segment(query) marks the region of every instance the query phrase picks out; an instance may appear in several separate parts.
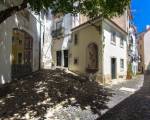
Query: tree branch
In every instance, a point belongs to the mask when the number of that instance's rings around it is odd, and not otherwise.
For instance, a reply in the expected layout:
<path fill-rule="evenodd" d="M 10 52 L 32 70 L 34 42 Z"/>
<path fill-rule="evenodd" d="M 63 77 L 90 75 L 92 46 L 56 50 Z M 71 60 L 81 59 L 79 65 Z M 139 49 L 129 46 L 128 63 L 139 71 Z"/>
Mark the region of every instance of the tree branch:
<path fill-rule="evenodd" d="M 7 18 L 11 16 L 17 12 L 22 10 L 26 8 L 27 8 L 27 2 L 28 4 L 27 0 L 23 0 L 23 1 L 20 5 L 7 8 L 7 9 L 0 11 L 0 24 L 6 20 Z"/>

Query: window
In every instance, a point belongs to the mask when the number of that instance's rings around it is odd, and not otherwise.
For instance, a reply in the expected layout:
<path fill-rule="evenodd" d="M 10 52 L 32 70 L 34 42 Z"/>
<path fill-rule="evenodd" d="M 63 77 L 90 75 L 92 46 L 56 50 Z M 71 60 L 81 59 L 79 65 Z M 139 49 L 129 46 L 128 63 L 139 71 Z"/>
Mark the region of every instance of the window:
<path fill-rule="evenodd" d="M 13 35 L 12 40 L 12 44 L 15 44 L 15 37 Z"/>
<path fill-rule="evenodd" d="M 43 45 L 45 42 L 45 35 L 43 31 Z"/>
<path fill-rule="evenodd" d="M 124 42 L 123 38 L 120 38 L 120 47 L 123 48 L 124 46 Z"/>
<path fill-rule="evenodd" d="M 19 40 L 19 45 L 22 45 L 22 40 Z"/>
<path fill-rule="evenodd" d="M 47 19 L 49 19 L 49 12 L 47 10 L 45 13 Z"/>
<path fill-rule="evenodd" d="M 124 59 L 120 59 L 120 67 L 122 71 L 124 68 Z"/>
<path fill-rule="evenodd" d="M 18 64 L 22 64 L 22 53 L 18 53 Z"/>
<path fill-rule="evenodd" d="M 130 43 L 133 44 L 133 38 L 131 36 L 130 41 Z"/>
<path fill-rule="evenodd" d="M 79 64 L 79 62 L 78 58 L 74 58 L 74 64 Z"/>
<path fill-rule="evenodd" d="M 78 35 L 76 33 L 74 36 L 74 44 L 77 45 L 78 43 Z"/>
<path fill-rule="evenodd" d="M 56 30 L 63 28 L 62 27 L 62 21 L 60 21 L 56 23 Z"/>
<path fill-rule="evenodd" d="M 117 33 L 113 32 L 111 34 L 111 42 L 112 44 L 116 44 L 116 34 Z"/>

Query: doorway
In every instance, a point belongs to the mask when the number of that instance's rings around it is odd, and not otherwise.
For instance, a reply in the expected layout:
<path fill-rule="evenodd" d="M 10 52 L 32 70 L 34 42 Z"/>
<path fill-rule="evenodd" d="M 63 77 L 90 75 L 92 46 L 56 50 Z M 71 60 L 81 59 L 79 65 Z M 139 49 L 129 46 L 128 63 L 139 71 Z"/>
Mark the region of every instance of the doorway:
<path fill-rule="evenodd" d="M 61 51 L 56 51 L 56 56 L 57 62 L 57 66 L 61 66 L 61 60 L 62 56 Z"/>
<path fill-rule="evenodd" d="M 25 31 L 17 28 L 15 28 L 13 29 L 12 38 L 12 63 L 11 68 L 12 78 L 18 78 L 25 75 L 30 74 L 32 72 L 33 58 L 33 39 L 31 35 Z"/>
<path fill-rule="evenodd" d="M 111 58 L 111 77 L 112 79 L 116 79 L 116 58 Z"/>
<path fill-rule="evenodd" d="M 68 50 L 64 50 L 64 67 L 68 67 Z"/>

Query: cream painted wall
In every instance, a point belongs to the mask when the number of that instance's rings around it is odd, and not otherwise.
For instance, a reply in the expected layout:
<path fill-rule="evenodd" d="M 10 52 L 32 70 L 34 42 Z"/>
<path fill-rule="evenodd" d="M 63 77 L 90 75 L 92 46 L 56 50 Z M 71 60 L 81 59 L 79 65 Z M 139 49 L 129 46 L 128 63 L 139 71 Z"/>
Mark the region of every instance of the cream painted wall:
<path fill-rule="evenodd" d="M 150 47 L 149 49 L 150 43 L 150 31 L 147 31 L 144 36 L 144 58 L 145 70 L 148 70 L 149 72 L 150 68 Z"/>
<path fill-rule="evenodd" d="M 100 37 L 99 32 L 94 28 L 96 27 L 90 26 L 87 27 L 76 32 L 73 32 L 72 36 L 77 33 L 78 35 L 78 44 L 76 45 L 74 45 L 74 38 L 73 36 L 72 41 L 69 51 L 69 70 L 79 73 L 84 74 L 86 71 L 87 66 L 86 63 L 86 54 L 87 48 L 89 44 L 94 42 L 95 44 L 96 42 L 97 46 L 99 45 L 99 41 Z M 77 65 L 74 64 L 74 58 L 78 58 L 79 60 L 79 64 Z"/>
<path fill-rule="evenodd" d="M 103 27 L 104 45 L 105 43 L 104 51 L 103 66 L 104 70 L 103 68 L 103 74 L 108 78 L 106 79 L 111 79 L 111 58 L 116 58 L 117 66 L 117 76 L 123 75 L 121 76 L 126 76 L 127 72 L 127 43 L 126 36 L 121 33 L 117 30 L 111 26 L 108 26 L 108 25 L 104 23 L 103 26 Z M 116 45 L 112 44 L 111 41 L 111 32 L 116 32 Z M 120 46 L 120 38 L 123 37 L 124 39 L 124 45 L 122 49 Z M 124 69 L 121 69 L 120 66 L 120 59 L 124 59 Z"/>
<path fill-rule="evenodd" d="M 103 22 L 103 27 L 102 29 L 104 38 L 104 44 L 105 44 L 103 56 L 103 76 L 105 80 L 110 80 L 111 78 L 111 57 L 115 57 L 117 61 L 117 78 L 119 78 L 119 76 L 123 76 L 125 79 L 125 77 L 127 73 L 127 42 L 126 44 L 127 35 L 124 33 L 120 32 L 120 28 L 116 29 L 116 25 L 113 29 L 113 25 L 108 25 L 107 23 Z M 97 44 L 100 51 L 100 39 L 102 39 L 103 38 L 97 30 L 92 26 L 84 26 L 82 29 L 82 27 L 74 31 L 72 36 L 72 42 L 69 51 L 69 70 L 82 74 L 86 73 L 87 64 L 86 63 L 86 56 L 87 46 L 91 43 L 93 42 Z M 111 33 L 112 31 L 117 33 L 116 40 L 116 45 L 111 44 Z M 77 34 L 78 34 L 78 44 L 76 45 L 74 45 L 74 35 Z M 120 59 L 124 59 L 124 68 L 123 71 L 120 67 Z M 123 37 L 124 39 L 124 45 L 122 49 L 120 46 L 120 37 Z M 74 58 L 78 58 L 79 60 L 79 64 L 75 65 L 74 62 Z M 100 74 L 101 68 L 99 68 L 98 75 Z M 101 64 L 99 59 L 99 66 Z"/>

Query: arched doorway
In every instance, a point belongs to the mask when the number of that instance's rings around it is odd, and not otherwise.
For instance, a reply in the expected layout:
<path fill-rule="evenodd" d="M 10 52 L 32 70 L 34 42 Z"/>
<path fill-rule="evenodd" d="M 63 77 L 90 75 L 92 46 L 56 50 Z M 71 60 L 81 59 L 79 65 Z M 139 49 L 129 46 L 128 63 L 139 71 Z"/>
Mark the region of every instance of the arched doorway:
<path fill-rule="evenodd" d="M 96 44 L 94 43 L 90 43 L 87 48 L 87 58 L 86 56 L 87 64 L 87 68 L 86 69 L 88 73 L 94 73 L 98 71 L 98 48 Z"/>
<path fill-rule="evenodd" d="M 12 77 L 15 78 L 28 74 L 32 72 L 33 50 L 33 40 L 32 36 L 28 34 L 28 33 L 23 30 L 17 29 L 19 28 L 15 28 L 13 29 L 12 38 Z"/>

